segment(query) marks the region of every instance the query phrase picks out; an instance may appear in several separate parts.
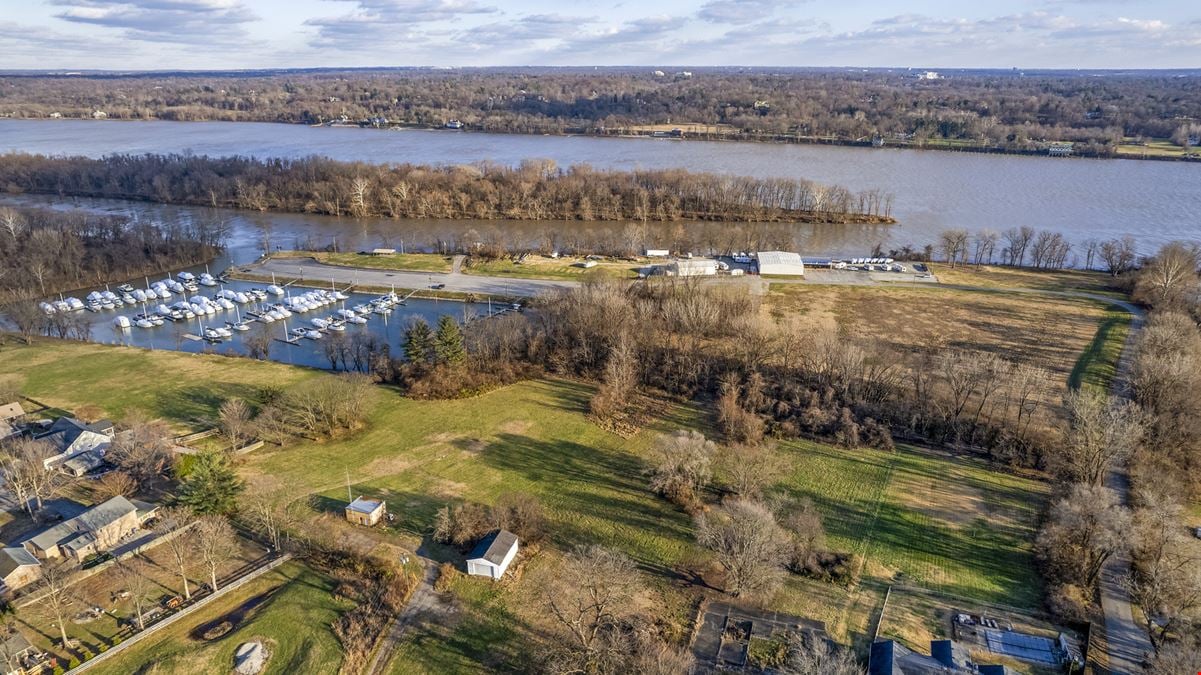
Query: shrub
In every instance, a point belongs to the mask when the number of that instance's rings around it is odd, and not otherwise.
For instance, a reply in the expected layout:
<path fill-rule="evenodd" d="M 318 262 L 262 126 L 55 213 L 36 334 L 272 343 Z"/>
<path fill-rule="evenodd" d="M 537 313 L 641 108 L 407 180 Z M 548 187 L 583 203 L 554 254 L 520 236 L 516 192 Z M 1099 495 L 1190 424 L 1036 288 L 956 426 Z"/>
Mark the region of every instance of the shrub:
<path fill-rule="evenodd" d="M 445 592 L 449 591 L 456 577 L 459 573 L 455 566 L 449 562 L 443 562 L 438 569 L 438 575 L 434 585 L 435 590 L 439 592 Z"/>
<path fill-rule="evenodd" d="M 68 670 L 74 669 L 80 666 L 81 662 L 76 656 L 72 656 L 68 664 Z"/>

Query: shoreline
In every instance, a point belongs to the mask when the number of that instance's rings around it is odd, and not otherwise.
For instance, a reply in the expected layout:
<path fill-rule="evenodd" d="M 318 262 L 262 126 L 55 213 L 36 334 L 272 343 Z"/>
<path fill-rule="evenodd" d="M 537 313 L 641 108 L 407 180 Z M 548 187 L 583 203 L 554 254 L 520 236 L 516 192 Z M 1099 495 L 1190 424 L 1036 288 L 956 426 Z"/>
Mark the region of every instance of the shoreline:
<path fill-rule="evenodd" d="M 731 134 L 710 134 L 674 137 L 655 136 L 653 131 L 639 132 L 626 129 L 612 133 L 596 132 L 578 128 L 537 130 L 528 132 L 499 129 L 475 128 L 448 129 L 440 126 L 401 124 L 379 127 L 354 123 L 312 123 L 301 121 L 241 119 L 236 120 L 218 119 L 177 120 L 157 118 L 112 118 L 97 120 L 84 117 L 65 117 L 56 119 L 37 117 L 1 117 L 8 121 L 51 122 L 63 121 L 105 123 L 201 123 L 214 124 L 227 123 L 301 126 L 310 128 L 353 129 L 382 132 L 393 131 L 420 131 L 518 136 L 541 136 L 594 138 L 639 139 L 659 141 L 731 143 L 781 145 L 818 145 L 862 148 L 876 150 L 930 151 L 1013 156 L 1062 160 L 1124 160 L 1201 163 L 1201 148 L 1191 156 L 1175 156 L 1131 153 L 1097 154 L 1073 154 L 1066 156 L 1050 156 L 1046 150 L 1021 150 L 988 146 L 928 144 L 918 145 L 901 141 L 886 142 L 883 146 L 874 146 L 871 141 L 812 137 L 784 134 L 767 135 Z"/>

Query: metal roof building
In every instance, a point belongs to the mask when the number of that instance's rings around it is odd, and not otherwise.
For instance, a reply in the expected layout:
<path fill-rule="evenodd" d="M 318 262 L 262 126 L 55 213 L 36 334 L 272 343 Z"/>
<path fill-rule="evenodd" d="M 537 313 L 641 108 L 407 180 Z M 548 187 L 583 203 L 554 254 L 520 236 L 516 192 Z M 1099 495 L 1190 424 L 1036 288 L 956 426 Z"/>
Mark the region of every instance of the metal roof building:
<path fill-rule="evenodd" d="M 759 274 L 763 275 L 804 276 L 804 263 L 799 254 L 782 251 L 766 251 L 757 253 Z"/>

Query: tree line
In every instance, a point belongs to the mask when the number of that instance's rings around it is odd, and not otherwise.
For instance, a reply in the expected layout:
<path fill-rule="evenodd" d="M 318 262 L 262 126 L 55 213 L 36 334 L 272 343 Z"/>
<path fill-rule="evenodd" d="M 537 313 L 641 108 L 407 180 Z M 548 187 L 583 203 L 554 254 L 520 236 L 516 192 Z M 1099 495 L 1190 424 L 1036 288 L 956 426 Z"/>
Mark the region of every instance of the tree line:
<path fill-rule="evenodd" d="M 202 219 L 185 222 L 157 223 L 130 219 L 122 216 L 102 215 L 79 211 L 58 211 L 46 209 L 0 207 L 0 302 L 50 296 L 62 291 L 155 273 L 212 260 L 222 245 L 226 230 L 225 223 Z"/>
<path fill-rule="evenodd" d="M 878 191 L 852 192 L 842 187 L 821 185 L 805 180 L 737 177 L 677 170 L 600 171 L 581 164 L 563 170 L 548 160 L 524 161 L 518 168 L 485 163 L 471 166 L 379 165 L 360 162 L 340 162 L 320 157 L 263 160 L 245 157 L 212 158 L 183 155 L 112 155 L 100 159 L 17 154 L 0 156 L 0 183 L 7 191 L 129 199 L 167 203 L 359 217 L 468 219 L 658 221 L 695 220 L 863 223 L 890 223 L 891 197 Z"/>
<path fill-rule="evenodd" d="M 492 69 L 291 72 L 257 76 L 230 74 L 87 76 L 9 76 L 0 78 L 0 105 L 16 117 L 44 118 L 53 114 L 86 119 L 101 111 L 111 119 L 269 121 L 313 124 L 336 121 L 440 127 L 454 118 L 472 129 L 518 133 L 629 133 L 644 125 L 707 124 L 702 134 L 722 137 L 865 142 L 878 135 L 888 143 L 937 147 L 940 141 L 970 141 L 975 147 L 1015 151 L 1036 151 L 1052 141 L 1076 141 L 1078 154 L 1112 155 L 1123 139 L 1169 138 L 1180 146 L 1196 145 L 1201 132 L 1195 112 L 1201 108 L 1201 78 L 1171 74 L 991 73 L 955 71 L 938 80 L 918 80 L 912 72 L 702 68 L 660 75 L 649 69 L 496 68 Z"/>

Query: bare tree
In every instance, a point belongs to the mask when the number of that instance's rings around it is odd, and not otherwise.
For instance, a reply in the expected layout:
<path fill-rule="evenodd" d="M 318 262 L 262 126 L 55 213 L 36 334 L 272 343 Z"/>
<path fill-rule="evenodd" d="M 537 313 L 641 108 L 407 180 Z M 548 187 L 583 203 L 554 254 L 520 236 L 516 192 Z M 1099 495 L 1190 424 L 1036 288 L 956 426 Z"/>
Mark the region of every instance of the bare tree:
<path fill-rule="evenodd" d="M 778 525 L 772 513 L 763 503 L 741 499 L 732 501 L 697 518 L 698 542 L 715 553 L 717 560 L 727 573 L 726 590 L 734 596 L 752 595 L 771 591 L 779 582 L 791 549 L 789 535 Z"/>
<path fill-rule="evenodd" d="M 1101 243 L 1099 250 L 1101 260 L 1105 263 L 1107 270 L 1112 276 L 1116 277 L 1129 271 L 1133 268 L 1137 258 L 1135 241 L 1133 237 L 1127 236 L 1121 239 L 1109 240 Z"/>
<path fill-rule="evenodd" d="M 1070 392 L 1065 401 L 1069 416 L 1069 424 L 1061 443 L 1048 449 L 1048 462 L 1052 471 L 1065 483 L 1084 483 L 1095 486 L 1101 485 L 1109 471 L 1118 463 L 1126 459 L 1142 441 L 1145 416 L 1136 404 L 1089 389 Z"/>
<path fill-rule="evenodd" d="M 185 600 L 191 600 L 188 574 L 198 554 L 197 550 L 196 533 L 181 530 L 192 528 L 195 523 L 195 517 L 190 509 L 181 507 L 168 507 L 161 510 L 155 529 L 168 553 L 181 582 Z"/>
<path fill-rule="evenodd" d="M 64 474 L 47 469 L 46 461 L 58 454 L 55 448 L 47 441 L 19 438 L 5 443 L 0 454 L 0 469 L 6 482 L 23 508 L 32 516 L 43 507 L 44 501 L 54 495 L 64 484 Z"/>
<path fill-rule="evenodd" d="M 748 446 L 733 446 L 723 449 L 718 456 L 718 465 L 729 490 L 743 498 L 756 498 L 761 496 L 763 489 L 779 480 L 786 465 L 781 458 L 773 442 L 760 445 Z"/>
<path fill-rule="evenodd" d="M 286 505 L 275 504 L 263 498 L 253 498 L 243 503 L 241 511 L 246 515 L 250 528 L 266 538 L 273 551 L 280 551 L 286 541 L 289 529 L 293 527 L 298 523 L 298 519 L 293 511 Z"/>
<path fill-rule="evenodd" d="M 632 599 L 641 586 L 638 572 L 632 560 L 623 554 L 597 545 L 578 548 L 565 558 L 559 575 L 547 588 L 545 604 L 558 625 L 566 632 L 564 661 L 570 664 L 570 669 L 562 672 L 593 672 L 595 665 L 607 657 L 605 652 L 615 647 L 609 636 L 630 612 Z"/>
<path fill-rule="evenodd" d="M 1157 649 L 1165 643 L 1169 636 L 1194 619 L 1201 619 L 1201 555 L 1185 537 L 1181 526 L 1183 509 L 1173 496 L 1158 491 L 1140 490 L 1138 495 L 1141 506 L 1134 513 L 1135 569 L 1124 581 L 1132 597 L 1143 612 L 1147 629 Z"/>
<path fill-rule="evenodd" d="M 126 423 L 127 428 L 115 435 L 105 458 L 122 469 L 143 487 L 167 473 L 174 461 L 170 431 L 162 421 L 146 421 L 136 417 Z"/>
<path fill-rule="evenodd" d="M 717 446 L 696 430 L 680 430 L 670 435 L 659 435 L 653 449 L 654 466 L 652 470 L 651 489 L 680 505 L 689 506 L 695 503 L 700 492 L 711 479 L 712 472 L 711 465 Z"/>
<path fill-rule="evenodd" d="M 129 595 L 134 608 L 139 630 L 145 630 L 144 613 L 147 606 L 150 594 L 154 589 L 155 583 L 152 577 L 148 575 L 146 565 L 138 561 L 138 557 L 134 556 L 126 559 L 119 559 L 116 564 L 117 574 Z"/>
<path fill-rule="evenodd" d="M 76 598 L 70 587 L 72 573 L 75 568 L 68 560 L 58 562 L 48 561 L 42 565 L 41 574 L 42 584 L 41 589 L 42 593 L 38 605 L 58 626 L 63 649 L 69 649 L 70 643 L 66 629 L 69 609 L 76 603 Z"/>
<path fill-rule="evenodd" d="M 857 662 L 852 651 L 838 647 L 826 639 L 814 634 L 795 635 L 790 642 L 788 660 L 781 672 L 790 675 L 861 675 L 864 671 Z"/>
<path fill-rule="evenodd" d="M 1064 496 L 1052 504 L 1047 521 L 1037 540 L 1039 556 L 1047 562 L 1049 574 L 1055 581 L 1073 584 L 1086 588 L 1093 588 L 1105 563 L 1114 555 L 1128 548 L 1131 525 L 1130 511 L 1121 504 L 1116 493 L 1109 488 L 1077 483 Z"/>
<path fill-rule="evenodd" d="M 108 498 L 119 496 L 129 497 L 134 495 L 137 488 L 137 482 L 128 474 L 122 471 L 110 471 L 103 476 L 97 483 L 97 493 L 101 496 Z"/>
<path fill-rule="evenodd" d="M 249 439 L 252 427 L 251 412 L 249 407 L 241 398 L 231 398 L 222 403 L 219 409 L 219 420 L 223 435 L 229 440 L 232 449 L 239 449 L 245 440 Z"/>
<path fill-rule="evenodd" d="M 220 567 L 235 557 L 238 550 L 235 533 L 227 518 L 219 515 L 206 515 L 199 518 L 195 527 L 197 548 L 197 553 L 208 572 L 213 593 L 218 590 L 217 572 Z"/>
<path fill-rule="evenodd" d="M 1139 271 L 1134 290 L 1133 298 L 1160 309 L 1179 309 L 1187 311 L 1201 301 L 1201 279 L 1198 275 L 1198 269 L 1201 264 L 1201 247 L 1194 243 L 1174 242 L 1164 246 Z"/>

